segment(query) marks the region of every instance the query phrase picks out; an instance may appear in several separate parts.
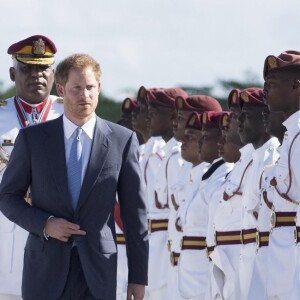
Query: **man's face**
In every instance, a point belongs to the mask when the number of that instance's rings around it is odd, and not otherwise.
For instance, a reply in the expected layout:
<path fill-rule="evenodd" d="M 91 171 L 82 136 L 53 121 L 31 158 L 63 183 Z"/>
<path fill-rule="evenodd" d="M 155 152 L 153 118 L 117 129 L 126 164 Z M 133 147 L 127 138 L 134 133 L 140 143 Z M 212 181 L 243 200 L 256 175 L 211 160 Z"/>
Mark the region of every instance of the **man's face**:
<path fill-rule="evenodd" d="M 284 112 L 290 110 L 290 95 L 293 89 L 293 81 L 289 75 L 282 72 L 272 72 L 271 74 L 267 75 L 264 86 L 264 97 L 265 101 L 268 106 L 270 111 L 282 111 Z"/>
<path fill-rule="evenodd" d="M 200 161 L 198 145 L 199 140 L 201 136 L 201 130 L 187 128 L 184 135 L 182 139 L 181 152 L 182 158 L 187 161 L 193 163 L 193 165 L 197 165 Z"/>
<path fill-rule="evenodd" d="M 141 133 L 142 134 L 146 134 L 148 133 L 147 122 L 148 110 L 148 106 L 146 102 L 138 100 L 137 105 L 137 106 L 132 112 L 132 126 L 134 130 Z"/>
<path fill-rule="evenodd" d="M 239 125 L 238 130 L 241 141 L 245 144 L 252 143 L 257 143 L 262 137 L 266 135 L 264 126 L 263 121 L 262 113 L 265 107 L 251 104 L 244 103 L 241 113 L 239 117 Z"/>
<path fill-rule="evenodd" d="M 266 132 L 271 135 L 277 137 L 281 137 L 286 129 L 282 123 L 284 122 L 285 118 L 283 112 L 271 112 L 267 109 L 266 108 L 263 112 L 263 123 L 265 127 Z"/>
<path fill-rule="evenodd" d="M 147 121 L 149 125 L 149 130 L 150 136 L 163 136 L 172 129 L 173 120 L 173 116 L 172 115 L 173 111 L 169 108 L 160 106 L 153 105 L 149 105 L 148 108 L 148 116 Z"/>
<path fill-rule="evenodd" d="M 233 143 L 239 145 L 241 145 L 242 144 L 238 132 L 238 119 L 240 115 L 241 111 L 240 107 L 236 106 L 231 106 L 230 108 L 230 112 L 231 112 L 228 119 L 228 124 L 226 130 L 226 142 L 229 143 Z"/>
<path fill-rule="evenodd" d="M 131 112 L 122 112 L 120 116 L 120 121 L 119 119 L 118 124 L 131 130 L 132 130 L 132 126 L 131 122 L 132 116 Z"/>
<path fill-rule="evenodd" d="M 16 62 L 14 67 L 10 67 L 10 76 L 11 80 L 15 82 L 16 91 L 16 95 L 22 99 L 30 103 L 34 104 L 39 103 L 44 100 L 48 97 L 52 88 L 54 80 L 54 71 L 52 66 L 42 65 L 33 65 Z"/>
<path fill-rule="evenodd" d="M 188 119 L 191 114 L 191 112 L 189 111 L 178 110 L 177 113 L 177 117 L 174 119 L 173 124 L 173 129 L 174 137 L 175 137 L 177 141 L 181 141 L 182 137 L 183 138 L 185 131 L 185 126 Z"/>
<path fill-rule="evenodd" d="M 219 140 L 221 137 L 221 130 L 218 128 L 206 126 L 202 128 L 202 133 L 201 137 L 199 141 L 199 148 L 200 158 L 204 161 L 210 163 L 214 160 L 218 158 L 218 144 Z"/>
<path fill-rule="evenodd" d="M 64 112 L 67 117 L 74 123 L 80 126 L 89 120 L 93 114 L 97 106 L 98 102 L 98 96 L 100 92 L 100 83 L 96 80 L 95 75 L 91 67 L 87 67 L 82 70 L 72 69 L 70 70 L 67 83 L 63 86 L 57 83 L 57 90 L 60 96 L 64 97 Z"/>
<path fill-rule="evenodd" d="M 219 139 L 218 144 L 218 155 L 223 158 L 226 162 L 234 163 L 235 162 L 240 158 L 240 154 L 239 150 L 241 146 L 239 143 L 238 145 L 232 142 L 228 142 L 227 140 L 227 136 L 228 128 L 225 129 L 227 130 L 222 130 L 222 137 Z"/>

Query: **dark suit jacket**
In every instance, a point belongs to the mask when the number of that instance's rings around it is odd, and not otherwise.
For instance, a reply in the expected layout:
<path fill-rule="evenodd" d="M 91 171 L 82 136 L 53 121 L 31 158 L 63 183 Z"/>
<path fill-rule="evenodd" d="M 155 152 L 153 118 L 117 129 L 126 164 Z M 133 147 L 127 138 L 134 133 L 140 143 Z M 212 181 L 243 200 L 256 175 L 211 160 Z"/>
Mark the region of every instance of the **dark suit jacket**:
<path fill-rule="evenodd" d="M 76 211 L 72 209 L 70 197 L 68 191 L 63 126 L 63 119 L 61 117 L 55 120 L 29 127 L 20 131 L 0 188 L 0 209 L 9 219 L 29 231 L 29 235 L 25 250 L 22 291 L 24 299 L 53 300 L 58 298 L 62 292 L 65 284 L 68 272 L 72 243 L 75 239 L 87 283 L 94 297 L 102 299 L 115 299 L 117 256 L 114 219 L 114 205 L 117 192 L 121 209 L 121 213 L 127 242 L 127 249 L 129 272 L 129 283 L 147 284 L 148 246 L 146 212 L 140 177 L 140 170 L 138 162 L 138 144 L 135 134 L 131 131 L 113 123 L 97 118 L 92 148 Z M 47 241 L 42 234 L 46 221 L 52 215 L 79 224 L 81 228 L 87 232 L 86 236 L 75 236 L 67 243 L 62 242 L 51 238 Z M 25 203 L 24 196 L 29 186 L 31 187 L 32 206 Z"/>

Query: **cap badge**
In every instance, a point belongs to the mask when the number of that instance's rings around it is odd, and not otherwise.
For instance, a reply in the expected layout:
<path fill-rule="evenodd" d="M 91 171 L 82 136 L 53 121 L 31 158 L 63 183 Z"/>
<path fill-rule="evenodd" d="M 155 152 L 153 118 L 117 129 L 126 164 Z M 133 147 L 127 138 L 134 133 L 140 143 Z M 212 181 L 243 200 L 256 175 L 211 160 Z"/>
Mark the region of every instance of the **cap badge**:
<path fill-rule="evenodd" d="M 190 126 L 194 126 L 196 119 L 195 115 L 193 115 L 190 119 L 189 124 Z"/>
<path fill-rule="evenodd" d="M 228 126 L 228 115 L 224 115 L 222 121 L 222 127 L 224 127 Z"/>
<path fill-rule="evenodd" d="M 232 96 L 232 103 L 234 103 L 234 105 L 237 101 L 237 92 L 234 92 Z"/>
<path fill-rule="evenodd" d="M 183 100 L 180 96 L 177 101 L 178 109 L 182 109 L 183 107 Z"/>
<path fill-rule="evenodd" d="M 276 57 L 272 56 L 271 55 L 268 59 L 268 64 L 270 68 L 276 68 L 277 66 L 277 61 Z"/>
<path fill-rule="evenodd" d="M 130 101 L 131 100 L 127 99 L 124 104 L 124 108 L 126 109 L 130 109 Z"/>
<path fill-rule="evenodd" d="M 46 50 L 45 42 L 40 38 L 38 40 L 34 41 L 33 42 L 33 46 L 32 50 L 33 54 L 38 55 L 44 55 Z"/>
<path fill-rule="evenodd" d="M 207 123 L 207 115 L 208 114 L 204 113 L 202 115 L 202 123 L 205 124 Z"/>
<path fill-rule="evenodd" d="M 241 96 L 241 99 L 245 102 L 249 102 L 249 98 L 247 93 L 246 92 L 242 92 L 240 96 Z"/>

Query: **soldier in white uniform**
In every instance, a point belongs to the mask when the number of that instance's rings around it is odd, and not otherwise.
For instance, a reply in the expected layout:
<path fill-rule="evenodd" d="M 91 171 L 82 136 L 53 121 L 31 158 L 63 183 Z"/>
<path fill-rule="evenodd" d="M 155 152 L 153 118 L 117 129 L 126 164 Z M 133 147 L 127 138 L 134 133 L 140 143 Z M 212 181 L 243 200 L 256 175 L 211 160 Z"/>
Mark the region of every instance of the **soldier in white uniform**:
<path fill-rule="evenodd" d="M 252 143 L 255 150 L 252 156 L 252 164 L 244 190 L 242 198 L 242 244 L 239 269 L 240 287 L 242 299 L 253 299 L 250 297 L 263 297 L 263 295 L 259 295 L 257 290 L 250 290 L 250 286 L 256 254 L 256 241 L 258 213 L 260 202 L 260 193 L 259 184 L 265 163 L 272 151 L 278 147 L 280 141 L 275 137 L 271 138 L 270 134 L 266 132 L 263 120 L 263 113 L 268 109 L 263 100 L 263 93 L 262 89 L 256 88 L 252 88 L 242 91 L 240 96 L 242 111 L 240 117 L 240 129 L 239 133 L 244 143 Z"/>
<path fill-rule="evenodd" d="M 170 214 L 169 212 L 168 233 L 168 248 L 170 255 L 168 275 L 168 299 L 182 299 L 178 289 L 178 269 L 177 264 L 180 254 L 182 233 L 175 227 L 178 208 L 180 207 L 185 191 L 184 191 L 188 184 L 189 177 L 192 167 L 192 163 L 183 159 L 181 155 L 181 147 L 178 153 L 170 157 L 166 171 L 167 173 L 167 178 L 175 184 L 167 183 L 170 187 L 171 192 L 169 204 Z M 180 96 L 176 98 L 175 103 L 177 112 L 177 116 L 173 123 L 173 128 L 174 138 L 181 143 L 183 137 L 186 123 L 189 117 L 193 111 L 200 113 L 207 111 L 223 111 L 218 101 L 210 96 L 202 95 L 194 95 L 186 98 Z"/>
<path fill-rule="evenodd" d="M 208 223 L 208 213 L 210 198 L 211 194 L 217 186 L 220 178 L 225 178 L 226 173 L 230 170 L 230 165 L 225 164 L 223 160 L 217 158 L 218 156 L 217 142 L 221 137 L 221 132 L 219 129 L 219 120 L 224 113 L 214 112 L 203 113 L 204 123 L 203 134 L 206 138 L 202 140 L 202 131 L 198 151 L 200 154 L 199 158 L 209 164 L 202 163 L 192 169 L 191 174 L 197 181 L 191 185 L 191 189 L 187 190 L 185 205 L 181 209 L 180 220 L 179 224 L 183 227 L 182 248 L 179 263 L 179 289 L 183 298 L 196 300 L 204 299 L 208 287 L 209 279 L 209 263 L 206 246 L 206 235 Z M 202 127 L 201 116 L 192 115 L 188 126 L 197 127 L 200 131 Z M 195 174 L 196 168 L 199 174 Z"/>
<path fill-rule="evenodd" d="M 239 299 L 238 274 L 239 253 L 241 245 L 240 237 L 241 225 L 241 197 L 249 168 L 251 164 L 252 152 L 255 150 L 251 144 L 245 146 L 238 134 L 238 119 L 241 112 L 240 105 L 240 91 L 234 88 L 228 96 L 228 106 L 231 112 L 228 122 L 227 129 L 225 136 L 224 152 L 223 156 L 227 160 L 235 163 L 233 168 L 227 176 L 220 189 L 215 192 L 212 196 L 209 218 L 209 224 L 207 237 L 207 241 L 209 246 L 215 245 L 214 250 L 210 255 L 213 263 L 211 271 L 211 294 L 209 299 Z M 226 144 L 231 145 L 231 151 L 226 151 Z"/>
<path fill-rule="evenodd" d="M 272 147 L 266 150 L 268 151 L 266 159 L 264 162 L 264 169 L 259 180 L 259 185 L 257 188 L 260 192 L 260 201 L 258 213 L 256 241 L 256 254 L 252 277 L 249 290 L 248 299 L 267 299 L 266 289 L 267 275 L 266 269 L 268 268 L 267 262 L 269 258 L 268 247 L 270 227 L 270 217 L 273 205 L 271 201 L 273 197 L 269 193 L 273 191 L 273 187 L 270 184 L 270 178 L 272 178 L 273 168 L 279 157 L 278 148 Z M 265 111 L 263 114 L 263 122 L 266 130 L 270 135 L 276 137 L 281 144 L 286 129 L 283 125 L 284 117 L 282 112 L 275 112 Z"/>
<path fill-rule="evenodd" d="M 40 35 L 35 35 L 11 45 L 8 49 L 8 54 L 12 55 L 13 65 L 10 69 L 10 78 L 15 83 L 16 91 L 15 96 L 0 102 L 0 158 L 1 162 L 0 169 L 0 179 L 1 179 L 13 148 L 16 137 L 20 129 L 36 123 L 56 118 L 63 113 L 62 99 L 60 99 L 55 96 L 50 96 L 50 92 L 54 81 L 54 70 L 52 66 L 54 62 L 54 55 L 57 50 L 55 44 L 47 37 Z M 0 300 L 6 300 L 21 299 L 21 285 L 23 265 L 23 254 L 28 232 L 11 222 L 0 212 Z M 29 191 L 25 200 L 30 202 L 30 193 Z"/>
<path fill-rule="evenodd" d="M 267 192 L 267 196 L 273 204 L 271 216 L 271 231 L 269 239 L 267 278 L 267 295 L 269 299 L 291 300 L 300 298 L 299 275 L 299 221 L 300 223 L 299 210 L 300 170 L 299 166 L 300 148 L 300 114 L 299 110 L 300 88 L 300 52 L 291 50 L 281 53 L 278 57 L 271 55 L 265 59 L 264 70 L 264 74 L 265 84 L 264 89 L 266 101 L 269 107 L 270 111 L 282 111 L 286 119 L 283 123 L 287 130 L 280 148 L 280 157 L 273 169 L 273 175 L 269 182 L 272 187 L 272 192 Z"/>
<path fill-rule="evenodd" d="M 159 136 L 150 136 L 149 125 L 147 121 L 148 117 L 148 105 L 146 97 L 146 91 L 152 88 L 147 89 L 143 86 L 141 86 L 138 92 L 137 99 L 137 103 L 136 107 L 132 112 L 132 128 L 143 136 L 144 144 L 140 146 L 140 163 L 143 175 L 146 183 L 146 175 L 147 171 L 146 171 L 149 159 L 149 157 L 158 152 L 165 145 L 165 141 Z"/>
<path fill-rule="evenodd" d="M 180 149 L 180 143 L 173 138 L 173 121 L 176 117 L 175 102 L 176 97 L 180 96 L 187 97 L 187 95 L 182 89 L 155 89 L 147 90 L 148 113 L 150 134 L 152 136 L 161 136 L 166 143 L 159 153 L 150 157 L 147 168 L 153 170 L 151 178 L 147 178 L 147 194 L 149 227 L 149 281 L 146 290 L 147 299 L 167 299 L 167 269 L 169 261 L 167 246 L 167 233 L 169 212 L 170 186 L 174 184 L 172 177 L 168 177 L 168 174 L 174 174 L 177 170 L 170 170 L 168 167 L 170 157 L 177 154 Z"/>

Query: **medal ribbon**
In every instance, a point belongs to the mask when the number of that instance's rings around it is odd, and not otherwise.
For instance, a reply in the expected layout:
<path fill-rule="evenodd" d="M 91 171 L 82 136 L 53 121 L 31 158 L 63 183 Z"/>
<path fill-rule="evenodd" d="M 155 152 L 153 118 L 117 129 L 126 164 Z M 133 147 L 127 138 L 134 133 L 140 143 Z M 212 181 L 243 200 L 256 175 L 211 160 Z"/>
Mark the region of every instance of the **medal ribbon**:
<path fill-rule="evenodd" d="M 24 128 L 30 125 L 26 112 L 30 114 L 33 108 L 33 107 L 22 101 L 17 97 L 15 95 L 14 99 L 14 103 L 16 108 L 17 114 L 18 119 L 22 128 Z M 46 121 L 52 106 L 52 101 L 49 97 L 48 99 L 43 101 L 40 105 L 36 106 L 35 109 L 38 113 L 40 113 L 36 123 L 38 123 Z"/>

